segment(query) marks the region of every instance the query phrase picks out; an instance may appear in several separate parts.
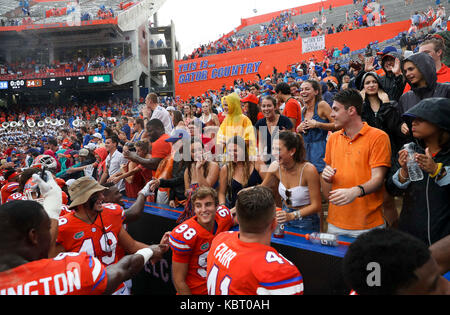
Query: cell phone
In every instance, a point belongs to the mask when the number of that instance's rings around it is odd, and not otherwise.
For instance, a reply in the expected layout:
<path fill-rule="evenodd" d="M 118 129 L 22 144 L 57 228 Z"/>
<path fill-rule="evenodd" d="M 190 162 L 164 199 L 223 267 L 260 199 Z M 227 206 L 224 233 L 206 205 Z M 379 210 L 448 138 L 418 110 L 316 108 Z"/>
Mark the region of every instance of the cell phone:
<path fill-rule="evenodd" d="M 46 167 L 44 166 L 43 165 L 42 170 L 40 176 L 44 181 L 45 182 L 47 182 L 48 178 L 47 174 L 46 173 Z"/>

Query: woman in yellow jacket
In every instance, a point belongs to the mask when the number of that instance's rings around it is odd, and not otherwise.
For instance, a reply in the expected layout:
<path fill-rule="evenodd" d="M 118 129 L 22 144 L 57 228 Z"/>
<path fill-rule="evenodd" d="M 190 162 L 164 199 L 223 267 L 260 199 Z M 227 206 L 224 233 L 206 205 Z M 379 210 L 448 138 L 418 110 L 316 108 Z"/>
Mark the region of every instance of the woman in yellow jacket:
<path fill-rule="evenodd" d="M 228 106 L 228 114 L 221 124 L 216 137 L 216 154 L 219 155 L 223 154 L 226 150 L 226 144 L 228 140 L 235 136 L 240 136 L 247 143 L 249 148 L 250 160 L 255 160 L 257 156 L 256 144 L 256 140 L 254 128 L 250 119 L 242 113 L 241 102 L 237 93 L 232 93 L 222 99 L 222 106 Z"/>

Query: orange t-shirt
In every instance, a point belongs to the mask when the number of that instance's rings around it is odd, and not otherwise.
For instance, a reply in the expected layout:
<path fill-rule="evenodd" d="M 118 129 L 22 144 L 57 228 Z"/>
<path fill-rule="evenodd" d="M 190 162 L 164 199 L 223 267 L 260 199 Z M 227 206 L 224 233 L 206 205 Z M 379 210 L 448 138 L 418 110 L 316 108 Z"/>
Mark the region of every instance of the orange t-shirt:
<path fill-rule="evenodd" d="M 333 133 L 329 138 L 324 159 L 325 163 L 333 168 L 337 169 L 332 186 L 332 190 L 350 188 L 363 184 L 370 180 L 372 176 L 372 169 L 379 167 L 391 167 L 391 150 L 389 137 L 386 133 L 378 129 L 371 127 L 365 122 L 363 127 L 357 135 L 352 139 L 348 138 L 345 134 L 343 130 Z M 329 204 L 328 217 L 328 222 L 342 229 L 353 230 L 361 230 L 370 229 L 378 226 L 384 224 L 382 207 L 383 201 L 383 188 L 378 191 L 367 195 L 361 198 L 356 198 L 352 203 L 342 206 L 337 206 L 331 203 Z"/>
<path fill-rule="evenodd" d="M 291 98 L 286 102 L 284 110 L 282 114 L 283 115 L 289 118 L 295 119 L 296 121 L 295 128 L 297 128 L 301 122 L 302 120 L 301 107 L 299 103 L 296 99 L 292 98 Z"/>
<path fill-rule="evenodd" d="M 167 134 L 163 134 L 159 139 L 152 143 L 151 150 L 151 154 L 152 158 L 158 158 L 163 159 L 170 155 L 172 150 L 172 144 L 169 142 L 164 141 L 169 138 L 171 137 Z M 152 171 L 152 175 L 154 178 L 155 172 L 156 171 Z"/>
<path fill-rule="evenodd" d="M 172 147 L 171 143 L 164 141 L 169 138 L 171 137 L 167 134 L 163 134 L 159 139 L 152 143 L 152 150 L 151 152 L 152 158 L 159 158 L 163 159 L 169 155 L 171 153 Z"/>

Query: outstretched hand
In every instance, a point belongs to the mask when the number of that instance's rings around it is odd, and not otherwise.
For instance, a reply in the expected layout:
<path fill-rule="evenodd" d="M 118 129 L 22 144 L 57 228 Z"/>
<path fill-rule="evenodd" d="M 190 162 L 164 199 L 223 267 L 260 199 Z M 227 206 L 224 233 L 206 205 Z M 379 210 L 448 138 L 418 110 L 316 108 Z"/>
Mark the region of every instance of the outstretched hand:
<path fill-rule="evenodd" d="M 395 62 L 393 67 L 392 69 L 392 73 L 393 71 L 394 75 L 398 76 L 398 75 L 402 74 L 401 67 L 401 63 L 399 58 L 395 58 Z"/>
<path fill-rule="evenodd" d="M 162 259 L 164 254 L 168 251 L 169 247 L 169 238 L 170 232 L 166 232 L 163 236 L 160 242 L 160 244 L 156 245 L 152 245 L 149 247 L 153 250 L 153 255 L 150 261 L 151 261 L 152 264 L 158 263 L 157 262 Z"/>
<path fill-rule="evenodd" d="M 33 174 L 32 177 L 37 184 L 43 197 L 44 197 L 43 206 L 45 210 L 51 219 L 58 219 L 61 211 L 62 203 L 62 193 L 61 189 L 58 185 L 54 179 L 52 174 L 48 171 L 44 171 L 47 177 L 47 181 L 45 181 L 37 174 Z"/>

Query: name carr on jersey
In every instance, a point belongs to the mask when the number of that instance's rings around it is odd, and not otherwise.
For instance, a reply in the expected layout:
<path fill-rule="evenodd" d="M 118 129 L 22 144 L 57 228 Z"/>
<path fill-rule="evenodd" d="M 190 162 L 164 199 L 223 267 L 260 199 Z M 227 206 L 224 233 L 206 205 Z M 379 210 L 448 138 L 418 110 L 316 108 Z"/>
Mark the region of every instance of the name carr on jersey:
<path fill-rule="evenodd" d="M 228 246 L 223 243 L 222 243 L 217 246 L 217 247 L 214 253 L 215 258 L 221 263 L 224 267 L 229 268 L 229 265 L 232 259 L 237 255 L 236 252 L 235 252 L 228 248 Z"/>

